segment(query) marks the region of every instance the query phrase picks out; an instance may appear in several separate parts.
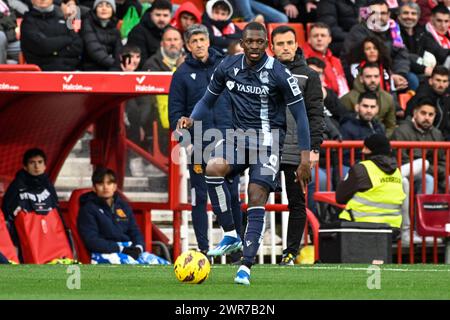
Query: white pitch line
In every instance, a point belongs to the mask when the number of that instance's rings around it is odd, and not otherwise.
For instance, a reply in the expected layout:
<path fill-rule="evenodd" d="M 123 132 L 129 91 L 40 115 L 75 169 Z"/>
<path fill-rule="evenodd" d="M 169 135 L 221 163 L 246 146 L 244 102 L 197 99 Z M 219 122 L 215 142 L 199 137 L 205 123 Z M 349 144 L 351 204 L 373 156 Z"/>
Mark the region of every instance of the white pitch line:
<path fill-rule="evenodd" d="M 450 269 L 441 270 L 441 269 L 414 269 L 392 268 L 386 268 L 382 267 L 384 265 L 378 265 L 376 266 L 380 266 L 381 270 L 381 271 L 385 271 L 406 272 L 446 272 L 450 273 Z M 360 271 L 368 271 L 367 267 L 360 267 L 362 268 L 354 267 L 331 267 L 319 266 L 315 266 L 313 267 L 301 267 L 299 268 L 306 269 L 313 269 L 338 270 Z M 373 265 L 369 265 L 367 266 L 371 266 Z"/>

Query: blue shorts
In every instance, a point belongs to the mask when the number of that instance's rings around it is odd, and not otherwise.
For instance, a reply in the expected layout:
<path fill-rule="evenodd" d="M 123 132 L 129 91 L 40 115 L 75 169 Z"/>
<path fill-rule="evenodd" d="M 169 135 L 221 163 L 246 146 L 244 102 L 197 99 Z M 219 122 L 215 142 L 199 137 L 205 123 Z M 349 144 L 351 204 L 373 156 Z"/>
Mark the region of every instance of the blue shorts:
<path fill-rule="evenodd" d="M 226 178 L 233 178 L 249 168 L 249 183 L 255 183 L 264 187 L 271 192 L 279 189 L 280 182 L 279 173 L 279 166 L 281 145 L 277 143 L 275 148 L 272 146 L 260 146 L 256 147 L 245 143 L 240 144 L 235 141 L 225 140 L 225 139 L 218 142 L 211 154 L 211 158 L 221 158 L 226 159 L 231 168 L 231 171 Z"/>

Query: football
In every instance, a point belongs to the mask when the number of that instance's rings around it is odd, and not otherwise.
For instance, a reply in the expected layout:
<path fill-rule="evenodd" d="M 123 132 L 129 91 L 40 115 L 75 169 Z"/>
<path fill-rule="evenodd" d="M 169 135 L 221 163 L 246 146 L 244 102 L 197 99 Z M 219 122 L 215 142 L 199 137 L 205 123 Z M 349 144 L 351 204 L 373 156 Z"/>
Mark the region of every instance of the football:
<path fill-rule="evenodd" d="M 192 250 L 188 250 L 180 255 L 176 260 L 174 266 L 174 271 L 177 278 L 180 282 L 192 284 L 199 284 L 205 281 L 208 277 L 211 269 L 209 260 L 205 255 L 198 251 Z"/>

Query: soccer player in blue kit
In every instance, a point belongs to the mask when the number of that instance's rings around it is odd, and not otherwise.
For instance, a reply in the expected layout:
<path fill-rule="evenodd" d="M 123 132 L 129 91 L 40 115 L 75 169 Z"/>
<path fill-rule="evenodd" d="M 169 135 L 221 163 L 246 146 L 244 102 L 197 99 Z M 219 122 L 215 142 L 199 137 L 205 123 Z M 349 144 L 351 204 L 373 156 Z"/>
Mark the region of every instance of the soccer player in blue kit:
<path fill-rule="evenodd" d="M 224 89 L 228 91 L 231 99 L 234 131 L 232 135 L 227 131 L 226 138 L 218 142 L 207 164 L 205 176 L 213 209 L 224 232 L 224 237 L 218 246 L 208 252 L 209 256 L 217 256 L 240 250 L 243 245 L 243 259 L 234 281 L 239 284 L 250 285 L 250 269 L 255 262 L 255 258 L 261 242 L 264 228 L 265 206 L 270 192 L 275 191 L 278 185 L 279 159 L 283 144 L 286 127 L 286 107 L 289 107 L 297 123 L 298 139 L 301 152 L 301 162 L 296 172 L 298 180 L 304 191 L 311 179 L 311 173 L 309 160 L 310 144 L 309 125 L 302 94 L 296 80 L 285 66 L 265 53 L 268 44 L 266 28 L 261 24 L 252 21 L 244 29 L 241 42 L 245 54 L 225 58 L 218 66 L 203 97 L 195 106 L 190 117 L 181 117 L 177 125 L 177 129 L 190 129 L 195 122 L 206 118 L 208 112 Z M 243 243 L 236 232 L 230 207 L 230 193 L 224 185 L 226 179 L 240 174 L 249 167 L 248 206 L 248 222 Z"/>

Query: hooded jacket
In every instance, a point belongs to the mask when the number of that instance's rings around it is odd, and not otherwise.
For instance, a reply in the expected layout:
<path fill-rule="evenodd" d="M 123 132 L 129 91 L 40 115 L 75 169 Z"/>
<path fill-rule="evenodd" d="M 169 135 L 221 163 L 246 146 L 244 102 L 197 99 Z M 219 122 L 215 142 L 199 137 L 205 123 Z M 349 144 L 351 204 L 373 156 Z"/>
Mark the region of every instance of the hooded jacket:
<path fill-rule="evenodd" d="M 27 63 L 38 65 L 43 71 L 72 71 L 76 70 L 80 62 L 83 49 L 83 43 L 81 37 L 76 33 L 68 28 L 62 12 L 59 7 L 55 6 L 52 12 L 40 12 L 33 8 L 25 14 L 21 27 L 21 49 L 24 54 Z"/>
<path fill-rule="evenodd" d="M 293 61 L 285 64 L 297 80 L 305 100 L 305 104 L 309 122 L 310 129 L 311 149 L 319 149 L 323 141 L 324 123 L 324 109 L 322 87 L 320 79 L 317 73 L 307 66 L 305 59 L 301 50 L 299 49 Z M 292 113 L 287 108 L 286 117 L 287 127 L 282 156 L 281 163 L 296 165 L 300 164 L 300 150 L 298 146 L 297 125 Z"/>
<path fill-rule="evenodd" d="M 336 191 L 336 199 L 337 203 L 341 204 L 345 204 L 358 192 L 363 192 L 368 190 L 372 188 L 373 186 L 366 168 L 361 164 L 357 163 L 349 170 L 348 176 L 345 180 L 341 180 L 338 185 Z M 365 158 L 372 161 L 384 172 L 389 175 L 393 174 L 398 167 L 397 162 L 395 158 L 387 155 L 376 155 L 370 156 L 370 155 Z"/>
<path fill-rule="evenodd" d="M 116 253 L 120 252 L 120 248 L 117 242 L 126 242 L 131 241 L 134 246 L 141 245 L 144 249 L 144 244 L 143 237 L 136 223 L 132 210 L 128 204 L 116 193 L 113 198 L 113 206 L 111 207 L 102 199 L 92 192 L 80 196 L 80 209 L 77 222 L 78 229 L 84 243 L 88 250 L 94 253 Z"/>
<path fill-rule="evenodd" d="M 192 2 L 188 1 L 183 3 L 177 10 L 171 22 L 171 25 L 179 30 L 183 33 L 187 30 L 182 30 L 182 25 L 180 19 L 182 13 L 185 12 L 192 14 L 195 18 L 196 19 L 196 23 L 201 23 L 202 19 L 202 14 L 198 8 L 197 8 Z"/>
<path fill-rule="evenodd" d="M 114 16 L 110 19 L 105 27 L 103 27 L 100 20 L 94 12 L 95 11 L 90 11 L 87 17 L 82 23 L 81 34 L 84 44 L 85 50 L 83 58 L 83 70 L 88 71 L 108 71 L 120 68 L 119 54 L 122 47 L 121 39 L 119 30 L 116 28 L 117 20 Z"/>
<path fill-rule="evenodd" d="M 160 47 L 160 43 L 162 39 L 163 29 L 161 29 L 152 21 L 150 16 L 151 8 L 146 11 L 141 20 L 130 32 L 128 36 L 127 44 L 134 45 L 138 46 L 141 50 L 141 62 L 140 67 L 142 67 L 143 63 L 150 57 L 155 54 Z"/>
<path fill-rule="evenodd" d="M 395 106 L 393 97 L 386 91 L 382 90 L 378 86 L 376 93 L 378 98 L 377 103 L 379 107 L 379 112 L 376 119 L 383 123 L 386 131 L 386 135 L 389 137 L 392 133 L 396 125 Z M 354 111 L 354 107 L 357 103 L 360 94 L 366 91 L 364 85 L 360 81 L 358 77 L 354 81 L 353 88 L 348 94 L 344 95 L 341 99 L 342 104 L 350 111 Z"/>
<path fill-rule="evenodd" d="M 177 121 L 183 116 L 189 116 L 197 102 L 201 99 L 205 92 L 214 71 L 223 58 L 222 54 L 209 47 L 209 57 L 205 63 L 194 58 L 191 53 L 188 54 L 185 61 L 176 71 L 173 75 L 169 93 L 169 114 L 170 126 L 173 131 L 176 127 Z M 229 101 L 228 95 L 225 90 L 220 96 L 214 107 L 210 109 L 210 115 L 208 120 L 202 122 L 203 130 L 210 128 L 227 129 L 232 128 L 232 115 L 231 104 Z"/>
<path fill-rule="evenodd" d="M 228 0 L 211 0 L 206 3 L 206 8 L 204 13 L 202 17 L 202 22 L 208 29 L 210 38 L 211 46 L 217 50 L 223 53 L 227 53 L 228 47 L 232 41 L 235 41 L 241 39 L 242 31 L 233 23 L 231 19 L 233 15 L 233 8 Z M 225 21 L 218 21 L 212 20 L 212 7 L 218 2 L 223 2 L 230 8 L 230 13 Z"/>

